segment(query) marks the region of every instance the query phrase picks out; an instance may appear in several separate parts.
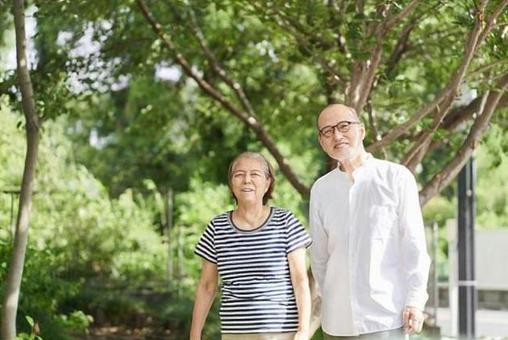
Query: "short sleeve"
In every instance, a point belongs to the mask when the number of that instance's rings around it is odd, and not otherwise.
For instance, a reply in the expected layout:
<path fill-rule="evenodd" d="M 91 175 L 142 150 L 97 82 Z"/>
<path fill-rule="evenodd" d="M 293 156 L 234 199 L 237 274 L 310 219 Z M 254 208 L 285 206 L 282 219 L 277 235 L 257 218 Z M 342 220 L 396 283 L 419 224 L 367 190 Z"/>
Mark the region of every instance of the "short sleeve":
<path fill-rule="evenodd" d="M 286 253 L 289 253 L 299 248 L 305 247 L 306 248 L 311 245 L 312 241 L 308 233 L 299 221 L 292 212 L 288 212 L 286 219 L 287 242 Z"/>
<path fill-rule="evenodd" d="M 217 264 L 217 259 L 215 245 L 215 231 L 214 227 L 213 222 L 210 222 L 204 232 L 197 244 L 194 252 L 201 257 L 213 263 Z"/>

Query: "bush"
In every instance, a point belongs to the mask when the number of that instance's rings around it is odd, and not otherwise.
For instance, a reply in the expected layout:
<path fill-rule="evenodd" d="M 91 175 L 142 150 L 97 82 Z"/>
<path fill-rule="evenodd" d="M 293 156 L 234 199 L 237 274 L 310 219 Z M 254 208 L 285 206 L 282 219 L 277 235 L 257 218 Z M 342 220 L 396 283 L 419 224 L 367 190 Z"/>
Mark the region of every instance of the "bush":
<path fill-rule="evenodd" d="M 83 332 L 93 321 L 86 315 L 88 304 L 81 299 L 82 290 L 86 287 L 89 300 L 103 303 L 107 313 L 143 313 L 141 306 L 123 298 L 121 293 L 106 300 L 103 292 L 108 285 L 119 286 L 125 291 L 133 291 L 141 287 L 145 288 L 151 283 L 155 286 L 161 286 L 165 279 L 164 263 L 167 255 L 163 241 L 154 224 L 153 206 L 141 196 L 135 196 L 131 191 L 127 191 L 117 199 L 111 199 L 104 187 L 86 168 L 72 161 L 72 148 L 64 134 L 65 118 L 61 117 L 56 121 L 47 121 L 41 141 L 30 223 L 30 233 L 18 309 L 18 331 L 32 336 L 32 327 L 25 317 L 29 315 L 40 330 L 40 336 L 50 340 L 68 339 L 71 332 Z M 0 105 L 0 119 L 3 129 L 1 139 L 9 142 L 0 142 L 0 188 L 19 188 L 24 156 L 24 132 L 16 127 L 19 117 L 7 110 L 6 106 Z M 8 259 L 11 253 L 12 236 L 8 228 L 1 228 L 0 236 L 0 286 L 5 281 Z M 0 194 L 0 225 L 9 226 L 11 219 L 11 196 Z M 17 207 L 17 195 L 12 206 Z M 17 212 L 13 210 L 12 217 L 16 217 Z"/>

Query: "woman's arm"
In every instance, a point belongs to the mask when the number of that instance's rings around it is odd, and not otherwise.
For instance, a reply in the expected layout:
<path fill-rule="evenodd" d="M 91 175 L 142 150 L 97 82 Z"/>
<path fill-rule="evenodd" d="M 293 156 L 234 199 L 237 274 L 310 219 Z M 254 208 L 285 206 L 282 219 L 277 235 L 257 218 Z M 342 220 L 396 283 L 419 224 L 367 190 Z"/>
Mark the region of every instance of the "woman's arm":
<path fill-rule="evenodd" d="M 310 338 L 309 331 L 311 308 L 311 299 L 305 259 L 306 249 L 302 247 L 295 250 L 288 254 L 288 259 L 290 271 L 291 279 L 295 295 L 298 311 L 299 325 L 297 333 L 294 339 L 303 340 L 307 340 Z"/>
<path fill-rule="evenodd" d="M 210 309 L 213 303 L 215 296 L 218 283 L 218 273 L 216 264 L 206 260 L 203 260 L 200 280 L 196 292 L 191 325 L 190 340 L 200 340 L 203 327 Z"/>

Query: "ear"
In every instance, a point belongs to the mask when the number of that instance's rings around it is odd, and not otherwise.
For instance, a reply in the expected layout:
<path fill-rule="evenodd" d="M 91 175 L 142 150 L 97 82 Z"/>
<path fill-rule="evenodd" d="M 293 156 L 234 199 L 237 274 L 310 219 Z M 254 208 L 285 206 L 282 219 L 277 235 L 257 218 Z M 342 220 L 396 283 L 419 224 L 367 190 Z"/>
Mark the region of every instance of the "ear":
<path fill-rule="evenodd" d="M 325 146 L 323 140 L 323 138 L 322 138 L 320 133 L 318 131 L 318 141 L 322 149 L 325 150 Z"/>
<path fill-rule="evenodd" d="M 274 180 L 270 177 L 268 177 L 268 179 L 271 185 L 271 182 Z"/>
<path fill-rule="evenodd" d="M 362 123 L 360 127 L 361 133 L 361 139 L 363 142 L 366 135 L 366 132 L 365 128 L 363 124 Z"/>
<path fill-rule="evenodd" d="M 272 179 L 269 177 L 267 182 L 267 186 L 265 192 L 266 194 L 266 192 L 272 183 Z"/>

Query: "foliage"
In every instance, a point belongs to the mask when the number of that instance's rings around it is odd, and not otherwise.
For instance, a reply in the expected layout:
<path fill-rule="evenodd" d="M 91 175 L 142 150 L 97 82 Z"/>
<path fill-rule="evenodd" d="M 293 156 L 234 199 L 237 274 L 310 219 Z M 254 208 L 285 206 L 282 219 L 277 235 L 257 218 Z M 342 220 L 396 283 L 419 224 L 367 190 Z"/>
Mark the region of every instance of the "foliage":
<path fill-rule="evenodd" d="M 508 227 L 508 183 L 507 179 L 508 169 L 508 158 L 507 154 L 503 149 L 503 144 L 506 148 L 506 132 L 497 127 L 492 129 L 476 156 L 477 170 L 477 224 L 482 227 L 489 228 L 504 227 Z"/>
<path fill-rule="evenodd" d="M 455 197 L 450 199 L 442 196 L 436 196 L 424 207 L 423 214 L 424 220 L 427 225 L 430 225 L 435 222 L 441 227 L 445 227 L 447 220 L 451 219 L 455 217 L 456 211 L 457 202 Z"/>
<path fill-rule="evenodd" d="M 453 4 L 437 1 L 421 3 L 403 15 L 409 1 L 383 3 L 335 3 L 222 1 L 204 2 L 111 1 L 101 4 L 63 1 L 37 3 L 36 15 L 41 34 L 36 39 L 49 59 L 59 60 L 58 64 L 46 64 L 49 70 L 63 70 L 65 82 L 73 84 L 71 93 L 62 93 L 65 98 L 73 97 L 78 101 L 63 107 L 75 117 L 76 130 L 71 134 L 80 141 L 79 161 L 87 165 L 100 180 L 109 182 L 108 190 L 116 196 L 132 185 L 142 190 L 140 179 L 151 177 L 160 192 L 169 190 L 186 191 L 189 183 L 187 174 L 196 172 L 216 183 L 224 182 L 222 170 L 237 151 L 270 146 L 282 153 L 277 162 L 285 162 L 306 188 L 327 167 L 318 148 L 308 147 L 315 138 L 314 124 L 317 109 L 332 101 L 350 102 L 356 79 L 355 70 L 365 73 L 374 60 L 376 47 L 380 48 L 380 63 L 375 65 L 374 83 L 359 89 L 370 94 L 360 109 L 369 131 L 365 143 L 372 144 L 405 121 L 439 94 L 453 78 L 464 57 L 469 32 L 475 25 L 477 5 L 474 1 Z M 457 89 L 462 95 L 447 97 L 452 113 L 435 129 L 436 114 L 416 120 L 414 126 L 383 148 L 374 150 L 379 157 L 407 162 L 418 175 L 421 183 L 428 184 L 457 154 L 474 122 L 463 108 L 468 106 L 467 95 L 479 96 L 489 88 L 489 75 L 502 74 L 506 39 L 501 27 L 494 26 L 480 46 Z M 434 143 L 418 162 L 405 157 L 425 133 Z M 139 3 L 144 3 L 164 36 L 163 40 L 157 38 L 141 9 Z M 267 141 L 245 119 L 249 115 L 256 118 L 271 140 Z M 401 22 L 381 33 L 375 30 L 401 14 Z M 491 122 L 498 125 L 506 115 L 506 104 L 502 104 Z M 191 77 L 204 82 L 224 99 L 212 98 L 211 92 L 191 81 Z M 485 21 L 491 16 L 498 2 L 492 1 L 486 9 Z M 100 143 L 88 147 L 85 142 L 92 136 Z M 240 119 L 234 108 L 247 115 Z M 304 160 L 298 159 L 303 150 L 307 150 Z M 185 70 L 185 64 L 179 58 L 183 58 L 192 70 Z M 58 11 L 66 14 L 55 18 L 53 14 Z M 464 110 L 453 119 L 452 112 Z M 505 20 L 506 12 L 501 12 L 500 21 Z M 450 123 L 456 119 L 463 124 Z"/>
<path fill-rule="evenodd" d="M 43 339 L 39 336 L 35 334 L 33 330 L 36 324 L 33 319 L 29 316 L 26 316 L 26 319 L 28 323 L 32 329 L 32 333 L 30 334 L 25 333 L 21 333 L 15 338 L 22 340 L 41 340 Z"/>
<path fill-rule="evenodd" d="M 506 178 L 508 162 L 505 155 L 500 148 L 503 144 L 500 139 L 503 134 L 499 129 L 494 128 L 475 152 L 476 180 L 475 184 L 476 204 L 476 216 L 475 225 L 476 229 L 499 228 L 508 228 L 506 197 L 508 193 L 508 188 L 506 184 Z M 435 221 L 438 225 L 438 250 L 436 262 L 438 266 L 438 275 L 441 280 L 447 278 L 448 272 L 447 258 L 448 250 L 448 235 L 447 224 L 449 220 L 457 220 L 456 182 L 450 189 L 451 198 L 440 195 L 433 198 L 424 208 L 424 219 L 429 229 Z"/>
<path fill-rule="evenodd" d="M 90 286 L 99 294 L 105 285 L 120 287 L 126 291 L 134 291 L 142 287 L 148 289 L 161 286 L 164 281 L 165 249 L 160 235 L 154 230 L 152 209 L 141 208 L 146 203 L 141 196 L 136 197 L 131 191 L 127 191 L 117 199 L 110 199 L 102 185 L 84 168 L 74 163 L 63 130 L 66 120 L 62 117 L 56 121 L 47 123 L 40 149 L 40 161 L 34 199 L 33 216 L 31 223 L 31 234 L 20 298 L 20 316 L 29 315 L 40 324 L 41 333 L 44 338 L 58 339 L 66 336 L 64 330 L 77 331 L 75 326 L 86 327 L 83 322 L 79 323 L 79 309 L 86 309 L 88 314 L 97 311 L 88 308 L 88 304 L 79 305 L 79 295 Z M 1 112 L 2 120 L 5 124 L 2 135 L 9 143 L 2 143 L 0 149 L 0 164 L 4 165 L 0 174 L 0 188 L 9 188 L 18 186 L 22 166 L 23 132 L 16 129 L 16 121 L 19 117 L 8 111 L 4 105 Z M 5 267 L 9 254 L 11 237 L 8 229 L 1 229 L 2 278 L 5 274 Z M 10 199 L 2 194 L 0 214 L 2 225 L 8 226 L 10 218 Z M 67 309 L 68 316 L 57 317 L 60 308 Z M 22 318 L 19 323 L 21 328 L 25 327 Z"/>
<path fill-rule="evenodd" d="M 476 226 L 480 228 L 487 228 L 508 227 L 508 214 L 506 200 L 508 193 L 508 186 L 505 178 L 508 171 L 508 161 L 506 155 L 499 149 L 502 144 L 501 137 L 503 134 L 500 129 L 493 128 L 493 130 L 475 153 L 476 183 L 475 182 L 476 205 Z M 444 227 L 449 219 L 456 218 L 457 200 L 455 196 L 456 184 L 451 189 L 452 197 L 435 196 L 424 209 L 424 218 L 427 223 L 437 222 L 440 227 Z"/>
<path fill-rule="evenodd" d="M 139 8 L 138 1 L 63 1 L 33 1 L 31 20 L 35 21 L 33 79 L 38 108 L 45 118 L 30 233 L 30 242 L 22 289 L 19 326 L 27 335 L 32 333 L 25 314 L 39 324 L 44 338 L 55 339 L 71 331 L 81 332 L 90 325 L 88 315 L 93 315 L 95 324 L 108 321 L 135 325 L 138 316 L 161 318 L 178 338 L 187 336 L 194 290 L 200 271 L 199 259 L 193 254 L 194 246 L 211 217 L 234 207 L 226 185 L 227 165 L 236 154 L 245 150 L 262 151 L 275 164 L 277 160 L 256 131 L 195 83 L 177 60 L 177 53 L 188 61 L 197 76 L 223 95 L 224 101 L 253 117 L 266 131 L 285 162 L 306 187 L 327 170 L 326 160 L 317 143 L 315 132 L 315 113 L 331 101 L 348 101 L 355 67 L 366 67 L 377 41 L 368 31 L 408 5 L 409 1 L 372 2 L 244 1 L 146 1 L 147 6 L 174 47 L 172 51 L 157 37 Z M 362 116 L 367 128 L 366 144 L 370 145 L 411 117 L 415 112 L 438 95 L 456 71 L 464 55 L 467 33 L 475 25 L 475 0 L 456 3 L 437 1 L 420 2 L 415 11 L 383 37 L 381 59 Z M 478 168 L 478 223 L 485 227 L 508 226 L 506 174 L 506 120 L 508 112 L 503 98 L 476 153 Z M 5 69 L 2 52 L 0 74 L 0 121 L 0 189 L 15 190 L 20 186 L 25 145 L 19 106 L 13 69 Z M 458 92 L 478 98 L 488 90 L 496 90 L 495 82 L 506 69 L 507 37 L 501 26 L 496 26 L 476 53 Z M 413 169 L 422 187 L 456 155 L 475 119 L 463 112 L 454 128 L 440 127 L 430 134 L 437 146 Z M 374 152 L 378 157 L 401 161 L 419 135 L 430 131 L 433 120 L 426 116 L 388 145 Z M 306 226 L 306 199 L 297 192 L 280 171 L 272 204 L 291 209 Z M 0 263 L 5 263 L 9 253 L 11 214 L 16 215 L 16 194 L 0 194 Z M 437 221 L 441 225 L 456 213 L 453 183 L 425 207 L 425 222 Z M 220 74 L 200 44 L 197 28 L 228 78 L 237 84 L 247 99 L 247 106 Z M 0 49 L 13 44 L 12 21 L 6 11 L 0 11 Z M 217 313 L 212 312 L 205 333 L 212 338 L 217 334 Z M 469 100 L 453 95 L 453 113 L 470 107 Z M 167 193 L 174 193 L 172 227 L 166 219 Z M 440 259 L 445 257 L 444 228 L 440 228 Z M 490 1 L 486 17 L 499 1 Z M 508 19 L 506 10 L 497 21 L 503 23 Z M 146 303 L 144 294 L 159 301 Z M 409 29 L 408 40 L 403 40 L 405 29 Z M 107 321 L 103 315 L 115 315 Z M 8 7 L 0 1 L 0 9 Z"/>
<path fill-rule="evenodd" d="M 68 315 L 59 315 L 64 324 L 66 329 L 69 329 L 72 333 L 77 334 L 87 334 L 88 329 L 90 325 L 93 321 L 93 318 L 89 315 L 87 315 L 81 311 L 75 311 Z"/>
<path fill-rule="evenodd" d="M 20 330 L 30 335 L 34 325 L 30 323 L 30 320 L 35 320 L 40 328 L 40 335 L 44 338 L 66 339 L 66 329 L 64 324 L 56 316 L 58 309 L 58 303 L 67 297 L 76 293 L 79 287 L 78 282 L 68 282 L 54 275 L 53 269 L 63 265 L 58 253 L 54 253 L 48 250 L 37 251 L 32 248 L 28 248 L 22 284 L 17 324 Z M 0 271 L 0 281 L 5 283 L 6 271 L 6 264 L 10 254 L 11 246 L 9 240 L 2 240 L 0 243 L 0 256 L 3 265 Z"/>

